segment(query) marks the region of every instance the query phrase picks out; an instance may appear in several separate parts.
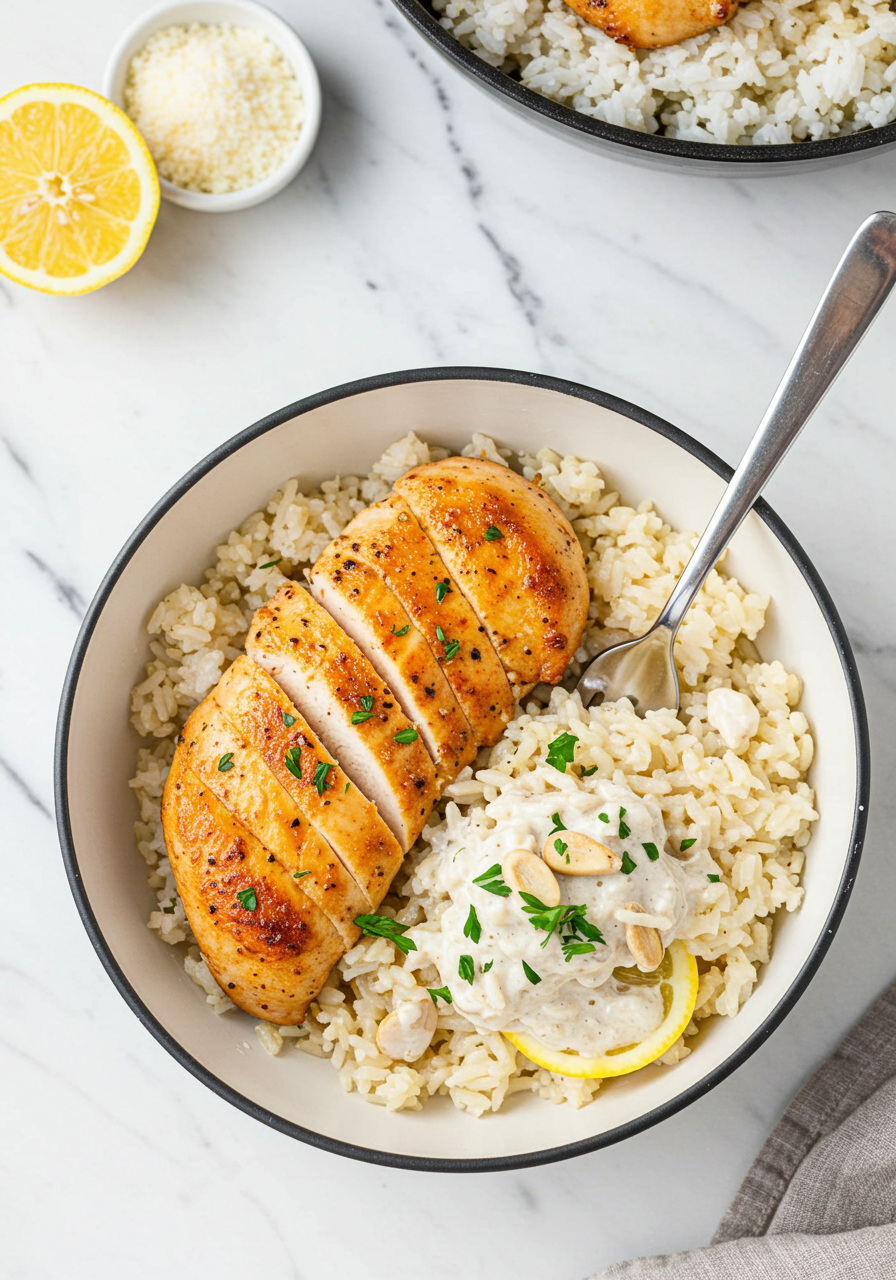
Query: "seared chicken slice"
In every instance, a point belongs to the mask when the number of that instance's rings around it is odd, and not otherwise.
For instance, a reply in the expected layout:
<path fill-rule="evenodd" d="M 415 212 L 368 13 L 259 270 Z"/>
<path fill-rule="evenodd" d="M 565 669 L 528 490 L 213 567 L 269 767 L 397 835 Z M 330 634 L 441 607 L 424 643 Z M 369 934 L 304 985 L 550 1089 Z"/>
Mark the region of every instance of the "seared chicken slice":
<path fill-rule="evenodd" d="M 454 457 L 415 468 L 397 480 L 394 488 L 405 499 L 489 635 L 510 679 L 521 684 L 559 681 L 580 642 L 588 614 L 589 592 L 582 549 L 567 518 L 543 490 L 500 464 L 474 458 Z"/>
<path fill-rule="evenodd" d="M 587 22 L 600 28 L 615 41 L 633 48 L 650 49 L 674 45 L 723 24 L 738 12 L 738 0 L 566 0 L 570 7 Z"/>
<path fill-rule="evenodd" d="M 245 739 L 257 750 L 282 787 L 291 795 L 305 819 L 313 825 L 337 853 L 364 892 L 370 909 L 377 909 L 402 861 L 403 853 L 394 835 L 379 815 L 375 807 L 347 777 L 337 763 L 328 773 L 328 787 L 321 793 L 314 782 L 318 764 L 331 758 L 292 702 L 266 671 L 246 656 L 239 657 L 227 671 L 211 695 Z"/>
<path fill-rule="evenodd" d="M 362 561 L 377 571 L 431 647 L 473 731 L 477 745 L 496 743 L 514 712 L 515 700 L 510 684 L 484 628 L 456 584 L 452 584 L 448 569 L 402 499 L 395 494 L 359 513 L 332 545 L 335 552 Z"/>
<path fill-rule="evenodd" d="M 185 724 L 180 740 L 186 762 L 224 807 L 269 850 L 269 861 L 277 861 L 291 875 L 300 879 L 303 892 L 320 908 L 342 936 L 347 948 L 353 946 L 360 933 L 353 919 L 368 910 L 368 900 L 328 843 L 304 817 L 301 810 L 248 741 L 236 730 L 212 696 L 199 705 Z"/>
<path fill-rule="evenodd" d="M 467 721 L 430 646 L 410 620 L 403 607 L 378 574 L 365 563 L 331 544 L 314 564 L 310 581 L 311 593 L 358 646 L 394 692 L 405 715 L 416 725 L 435 765 L 440 786 L 449 783 L 476 754 L 476 743 Z"/>
<path fill-rule="evenodd" d="M 253 616 L 246 644 L 247 654 L 268 671 L 339 761 L 353 783 L 371 800 L 406 851 L 422 828 L 439 793 L 434 766 L 416 730 L 401 711 L 393 692 L 384 685 L 364 655 L 318 603 L 301 587 L 289 583 Z M 322 784 L 333 787 L 324 763 L 320 765 Z M 367 710 L 373 710 L 372 719 L 362 719 Z"/>
<path fill-rule="evenodd" d="M 285 1026 L 300 1023 L 310 1002 L 319 991 L 344 948 L 340 934 L 279 861 L 268 862 L 270 851 L 241 825 L 185 763 L 184 752 L 177 751 L 164 791 L 162 814 L 166 844 L 178 889 L 191 927 L 214 979 L 239 1007 L 257 1017 Z"/>

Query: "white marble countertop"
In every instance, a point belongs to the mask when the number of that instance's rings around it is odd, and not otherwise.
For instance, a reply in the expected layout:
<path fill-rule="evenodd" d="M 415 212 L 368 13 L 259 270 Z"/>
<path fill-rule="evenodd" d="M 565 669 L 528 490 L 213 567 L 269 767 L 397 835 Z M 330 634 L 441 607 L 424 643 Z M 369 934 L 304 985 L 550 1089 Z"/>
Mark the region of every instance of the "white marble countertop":
<path fill-rule="evenodd" d="M 165 205 L 144 258 L 122 281 L 83 299 L 58 300 L 0 282 L 0 461 L 4 595 L 24 609 L 4 616 L 0 698 L 0 799 L 6 827 L 0 1042 L 4 1217 L 0 1269 L 8 1279 L 182 1274 L 392 1280 L 397 1276 L 575 1280 L 617 1258 L 705 1243 L 753 1156 L 787 1100 L 896 971 L 896 859 L 893 848 L 896 693 L 896 593 L 893 589 L 896 303 L 883 315 L 768 494 L 824 575 L 858 650 L 870 711 L 877 783 L 863 867 L 845 921 L 821 970 L 793 1014 L 746 1065 L 697 1105 L 633 1140 L 577 1161 L 519 1173 L 458 1177 L 387 1171 L 316 1152 L 259 1125 L 203 1089 L 143 1030 L 108 981 L 83 931 L 63 874 L 52 814 L 52 738 L 60 684 L 84 608 L 121 543 L 156 498 L 205 452 L 266 412 L 322 387 L 385 370 L 454 363 L 511 366 L 570 377 L 628 398 L 672 420 L 733 462 L 741 453 L 848 237 L 868 212 L 896 203 L 896 154 L 872 157 L 839 171 L 766 180 L 695 179 L 652 173 L 595 157 L 529 128 L 441 63 L 385 0 L 274 0 L 308 43 L 322 71 L 326 118 L 314 158 L 296 182 L 274 201 L 245 213 L 210 218 Z M 99 88 L 106 54 L 143 0 L 51 0 L 8 9 L 0 42 L 0 94 L 29 81 L 70 81 Z M 448 1226 L 453 1243 L 437 1250 L 436 1227 Z"/>

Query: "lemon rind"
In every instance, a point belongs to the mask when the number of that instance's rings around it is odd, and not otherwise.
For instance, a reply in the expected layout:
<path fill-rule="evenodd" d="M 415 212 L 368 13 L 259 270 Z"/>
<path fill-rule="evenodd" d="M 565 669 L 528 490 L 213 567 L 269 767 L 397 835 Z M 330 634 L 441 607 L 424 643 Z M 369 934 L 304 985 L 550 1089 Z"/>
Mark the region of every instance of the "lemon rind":
<path fill-rule="evenodd" d="M 629 1074 L 656 1061 L 678 1040 L 691 1019 L 696 1002 L 699 975 L 696 962 L 681 942 L 675 941 L 668 947 L 673 956 L 673 969 L 670 977 L 673 987 L 673 1005 L 663 1023 L 647 1039 L 624 1054 L 591 1058 L 549 1048 L 525 1033 L 503 1033 L 513 1046 L 534 1063 L 554 1073 L 577 1078 L 613 1078 Z M 687 979 L 687 997 L 683 1000 L 679 995 L 679 988 L 685 974 Z M 673 1023 L 669 1023 L 677 1007 L 682 1009 Z"/>
<path fill-rule="evenodd" d="M 95 267 L 83 275 L 74 278 L 52 277 L 41 271 L 22 267 L 12 261 L 0 244 L 0 274 L 20 285 L 53 296 L 77 296 L 92 292 L 125 275 L 142 255 L 155 224 L 160 206 L 160 188 L 156 166 L 144 140 L 128 116 L 110 100 L 90 89 L 61 82 L 49 82 L 20 87 L 0 97 L 0 121 L 7 119 L 12 110 L 31 101 L 69 102 L 82 98 L 84 105 L 94 109 L 101 119 L 116 131 L 127 150 L 145 193 L 148 185 L 150 199 L 132 224 L 127 244 L 110 263 Z"/>

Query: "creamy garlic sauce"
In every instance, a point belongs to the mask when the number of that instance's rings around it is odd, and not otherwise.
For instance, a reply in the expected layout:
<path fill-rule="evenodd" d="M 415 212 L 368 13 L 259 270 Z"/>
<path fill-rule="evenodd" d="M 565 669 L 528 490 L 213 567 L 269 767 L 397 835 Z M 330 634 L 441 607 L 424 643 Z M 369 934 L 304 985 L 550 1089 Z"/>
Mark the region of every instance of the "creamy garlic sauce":
<path fill-rule="evenodd" d="M 571 1050 L 590 1057 L 643 1040 L 664 1018 L 659 986 L 629 984 L 613 978 L 613 968 L 635 966 L 626 942 L 624 923 L 615 916 L 628 902 L 639 902 L 659 931 L 665 948 L 688 927 L 698 909 L 712 900 L 713 886 L 706 876 L 716 869 L 707 851 L 696 845 L 684 854 L 667 850 L 663 818 L 655 800 L 639 797 L 627 786 L 597 779 L 583 781 L 582 790 L 534 794 L 523 782 L 505 791 L 481 812 L 463 820 L 455 809 L 442 842 L 418 869 L 415 878 L 423 892 L 451 900 L 439 918 L 409 930 L 422 957 L 437 965 L 442 983 L 450 989 L 454 1008 L 481 1030 L 519 1031 L 533 1035 L 551 1048 Z M 472 882 L 519 847 L 539 855 L 555 824 L 555 813 L 567 830 L 585 833 L 635 864 L 631 871 L 591 875 L 557 875 L 563 905 L 585 905 L 589 922 L 599 928 L 605 941 L 586 954 L 565 957 L 558 930 L 544 944 L 547 934 L 533 926 L 517 891 L 503 898 Z M 477 944 L 463 932 L 473 906 L 482 932 Z M 473 958 L 473 984 L 458 975 L 462 955 Z M 542 979 L 535 985 L 524 971 L 523 961 Z M 651 860 L 644 845 L 654 846 L 658 856 Z"/>

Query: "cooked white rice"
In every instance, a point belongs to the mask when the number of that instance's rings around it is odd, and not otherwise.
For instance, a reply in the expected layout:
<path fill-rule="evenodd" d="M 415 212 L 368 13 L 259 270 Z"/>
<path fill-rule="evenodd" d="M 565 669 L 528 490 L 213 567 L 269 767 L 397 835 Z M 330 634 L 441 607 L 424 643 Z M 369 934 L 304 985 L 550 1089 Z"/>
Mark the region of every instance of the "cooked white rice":
<path fill-rule="evenodd" d="M 833 137 L 887 124 L 896 118 L 896 16 L 888 0 L 813 0 L 751 0 L 726 24 L 677 45 L 650 51 L 628 49 L 578 17 L 563 0 L 433 0 L 444 26 L 487 63 L 519 78 L 526 87 L 599 120 L 632 129 L 692 141 L 729 144 L 779 144 Z"/>
<path fill-rule="evenodd" d="M 762 662 L 753 642 L 763 625 L 767 601 L 716 569 L 678 633 L 676 652 L 682 683 L 682 710 L 638 717 L 626 701 L 587 711 L 564 689 L 536 688 L 497 745 L 457 777 L 415 847 L 384 906 L 405 924 L 438 917 L 444 905 L 434 896 L 423 864 L 439 824 L 452 824 L 496 797 L 510 780 L 527 773 L 539 789 L 579 787 L 580 779 L 544 765 L 547 742 L 566 729 L 578 735 L 576 761 L 657 800 L 673 842 L 697 827 L 720 869 L 720 898 L 695 919 L 684 940 L 700 964 L 698 1005 L 687 1036 L 709 1015 L 735 1016 L 770 957 L 774 913 L 800 905 L 803 853 L 815 815 L 813 793 L 806 780 L 814 748 L 807 721 L 798 708 L 801 682 L 776 662 Z M 394 479 L 422 461 L 446 455 L 410 435 L 390 448 L 367 479 L 339 477 L 304 496 L 293 479 L 221 545 L 201 587 L 182 585 L 160 602 L 148 624 L 152 657 L 131 701 L 135 729 L 161 741 L 140 751 L 133 787 L 141 810 L 135 834 L 159 903 L 148 924 L 165 942 L 182 946 L 185 967 L 217 1014 L 235 1009 L 204 963 L 185 919 L 164 847 L 159 807 L 177 730 L 239 652 L 251 613 L 289 577 L 298 577 L 359 509 L 385 495 Z M 404 958 L 388 940 L 364 938 L 337 965 L 301 1028 L 255 1027 L 260 1044 L 275 1055 L 287 1044 L 332 1061 L 343 1087 L 389 1109 L 418 1108 L 432 1095 L 448 1094 L 458 1108 L 476 1115 L 499 1109 L 507 1095 L 526 1090 L 552 1101 L 582 1106 L 593 1098 L 601 1083 L 555 1075 L 528 1062 L 498 1033 L 478 1033 L 463 1016 L 442 1005 L 434 1043 L 418 1063 L 392 1063 L 375 1046 L 376 1025 L 397 1003 L 437 983 L 437 974 L 415 952 Z M 643 633 L 660 609 L 695 543 L 695 534 L 676 532 L 646 503 L 633 510 L 606 489 L 596 464 L 546 450 L 516 460 L 530 479 L 536 475 L 571 519 L 584 548 L 592 596 L 591 619 L 570 675 L 610 641 Z M 707 720 L 707 693 L 720 685 L 745 691 L 760 709 L 760 726 L 744 751 L 730 751 Z M 464 453 L 504 460 L 491 440 L 476 435 Z M 670 1065 L 690 1051 L 681 1040 L 662 1060 Z"/>

